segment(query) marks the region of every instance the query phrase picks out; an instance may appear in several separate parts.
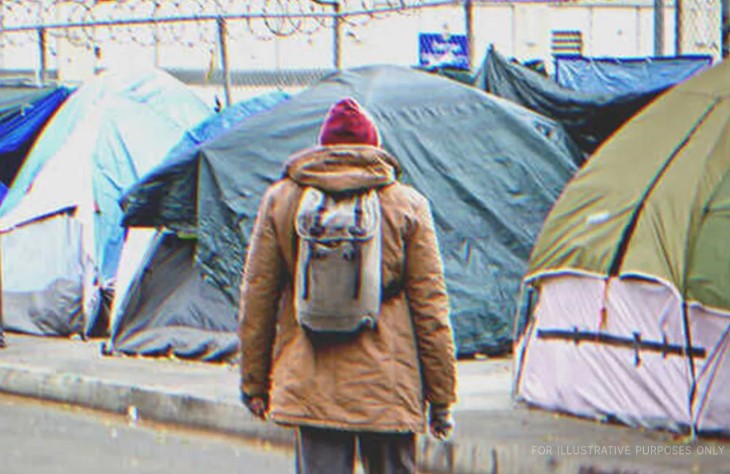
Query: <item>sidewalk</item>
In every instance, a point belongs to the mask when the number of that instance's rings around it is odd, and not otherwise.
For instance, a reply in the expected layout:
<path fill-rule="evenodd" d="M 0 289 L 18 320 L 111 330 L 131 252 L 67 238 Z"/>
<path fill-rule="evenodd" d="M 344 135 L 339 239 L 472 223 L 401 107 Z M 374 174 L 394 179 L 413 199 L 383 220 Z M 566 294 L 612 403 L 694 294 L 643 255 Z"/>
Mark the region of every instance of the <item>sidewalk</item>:
<path fill-rule="evenodd" d="M 686 445 L 666 434 L 631 429 L 615 425 L 607 425 L 513 405 L 510 399 L 511 360 L 459 361 L 459 402 L 456 408 L 457 430 L 451 443 L 441 443 L 423 435 L 419 440 L 419 458 L 423 469 L 429 472 L 462 473 L 680 473 L 730 473 L 730 441 L 706 440 Z M 294 432 L 254 420 L 238 402 L 238 367 L 175 360 L 110 357 L 100 355 L 98 343 L 5 334 L 7 347 L 0 350 L 0 392 L 51 400 L 135 416 L 145 419 L 219 431 L 274 443 L 291 443 Z"/>

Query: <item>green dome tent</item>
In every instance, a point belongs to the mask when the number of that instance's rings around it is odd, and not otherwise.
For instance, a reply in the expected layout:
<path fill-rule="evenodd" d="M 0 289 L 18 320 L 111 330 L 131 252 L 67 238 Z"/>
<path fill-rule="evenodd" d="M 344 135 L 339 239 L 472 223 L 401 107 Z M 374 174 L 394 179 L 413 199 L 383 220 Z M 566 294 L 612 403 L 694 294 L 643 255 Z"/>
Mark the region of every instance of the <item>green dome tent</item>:
<path fill-rule="evenodd" d="M 517 397 L 528 403 L 580 415 L 614 417 L 630 424 L 684 430 L 730 433 L 730 244 L 730 64 L 721 64 L 670 90 L 621 129 L 586 164 L 571 181 L 551 211 L 533 251 L 525 283 L 536 292 L 529 320 L 518 325 L 527 328 L 518 345 Z"/>

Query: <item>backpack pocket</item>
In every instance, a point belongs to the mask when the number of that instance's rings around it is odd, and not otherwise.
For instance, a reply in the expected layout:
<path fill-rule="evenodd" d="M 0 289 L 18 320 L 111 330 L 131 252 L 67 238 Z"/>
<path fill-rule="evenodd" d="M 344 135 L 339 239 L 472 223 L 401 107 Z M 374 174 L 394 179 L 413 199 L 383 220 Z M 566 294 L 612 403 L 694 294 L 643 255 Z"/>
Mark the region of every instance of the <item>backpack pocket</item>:
<path fill-rule="evenodd" d="M 295 221 L 296 231 L 299 240 L 295 284 L 295 313 L 300 324 L 313 332 L 355 332 L 363 326 L 375 327 L 380 309 L 381 293 L 381 215 L 379 198 L 376 189 L 360 194 L 336 195 L 328 194 L 314 188 L 307 188 L 302 195 Z"/>

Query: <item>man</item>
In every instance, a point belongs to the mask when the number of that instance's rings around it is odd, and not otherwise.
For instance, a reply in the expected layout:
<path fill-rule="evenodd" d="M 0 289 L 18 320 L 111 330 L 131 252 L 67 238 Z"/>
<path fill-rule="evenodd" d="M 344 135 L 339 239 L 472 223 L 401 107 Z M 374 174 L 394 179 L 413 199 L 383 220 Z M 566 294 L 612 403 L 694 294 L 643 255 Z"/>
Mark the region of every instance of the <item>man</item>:
<path fill-rule="evenodd" d="M 449 407 L 455 402 L 455 353 L 441 259 L 428 202 L 420 193 L 396 180 L 400 170 L 397 160 L 381 148 L 377 127 L 354 99 L 346 98 L 334 105 L 326 116 L 320 132 L 320 146 L 300 152 L 286 163 L 284 177 L 268 189 L 262 201 L 250 242 L 241 289 L 240 313 L 242 358 L 241 399 L 255 416 L 297 428 L 297 472 L 304 474 L 352 474 L 357 444 L 366 473 L 416 473 L 415 436 L 426 427 L 425 411 L 428 406 L 430 433 L 441 439 L 449 436 L 454 426 Z M 375 190 L 378 198 L 379 239 L 379 312 L 367 326 L 347 337 L 318 337 L 300 321 L 301 287 L 302 272 L 308 273 L 310 261 L 301 264 L 301 236 L 296 225 L 304 191 L 313 187 L 325 195 L 350 196 Z"/>

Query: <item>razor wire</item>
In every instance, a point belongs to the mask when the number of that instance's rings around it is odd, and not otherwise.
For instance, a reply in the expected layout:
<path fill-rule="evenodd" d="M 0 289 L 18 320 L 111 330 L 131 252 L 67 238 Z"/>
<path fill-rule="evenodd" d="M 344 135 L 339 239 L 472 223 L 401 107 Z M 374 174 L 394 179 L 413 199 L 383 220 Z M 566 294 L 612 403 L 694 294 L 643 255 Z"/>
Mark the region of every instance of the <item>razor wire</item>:
<path fill-rule="evenodd" d="M 337 2 L 341 23 L 351 28 L 360 27 L 377 18 L 395 14 L 408 15 L 416 9 L 433 4 L 459 3 L 459 1 L 411 0 L 339 0 L 320 3 L 309 0 L 26 0 L 1 0 L 2 44 L 21 45 L 37 42 L 37 33 L 32 30 L 47 29 L 51 37 L 62 38 L 77 46 L 90 48 L 107 43 L 136 43 L 143 46 L 158 45 L 184 45 L 192 47 L 214 47 L 216 40 L 216 17 L 231 17 L 227 30 L 230 39 L 252 35 L 259 40 L 271 40 L 278 37 L 288 37 L 300 34 L 311 35 L 333 26 L 335 13 L 332 7 Z"/>

